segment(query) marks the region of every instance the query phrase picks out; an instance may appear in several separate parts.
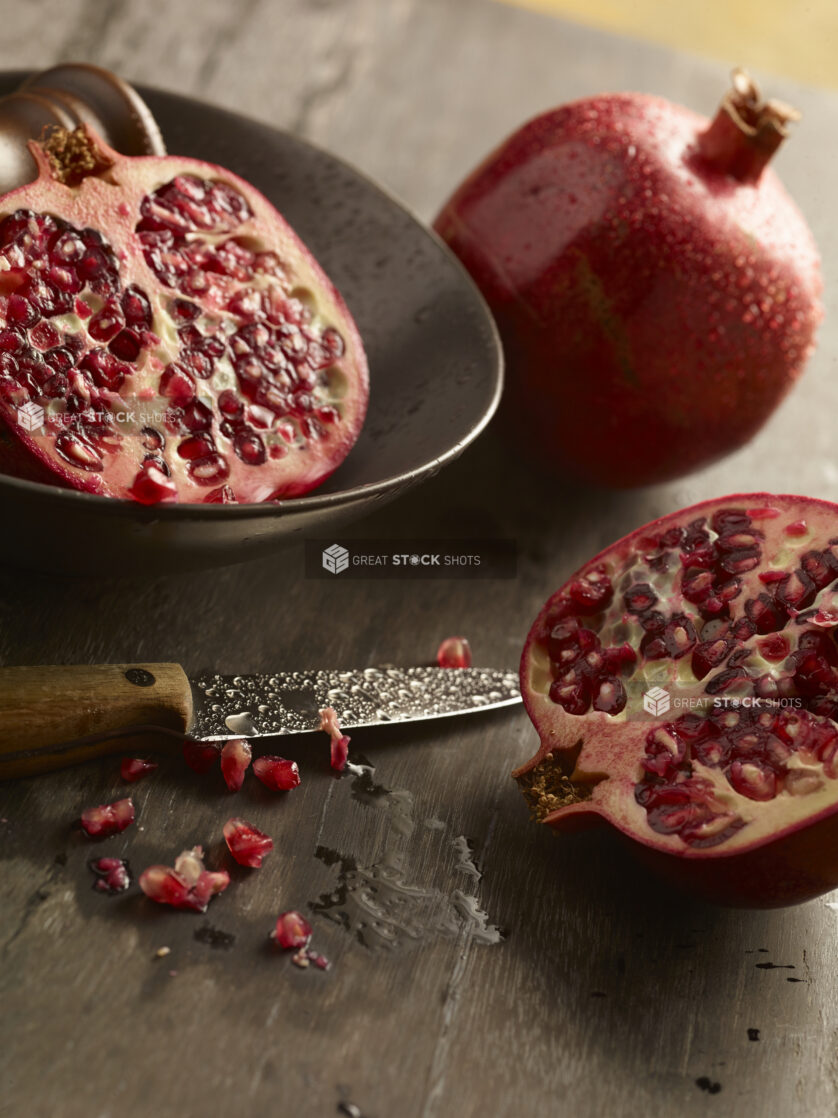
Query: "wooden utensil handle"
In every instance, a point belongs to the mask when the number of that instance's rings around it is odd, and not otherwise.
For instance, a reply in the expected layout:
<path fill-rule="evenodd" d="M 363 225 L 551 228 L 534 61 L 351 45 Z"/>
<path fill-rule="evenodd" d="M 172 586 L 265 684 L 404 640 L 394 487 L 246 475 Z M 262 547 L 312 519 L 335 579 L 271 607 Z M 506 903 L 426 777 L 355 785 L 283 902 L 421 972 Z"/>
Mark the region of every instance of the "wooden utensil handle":
<path fill-rule="evenodd" d="M 127 664 L 123 665 L 0 667 L 0 778 L 23 776 L 71 765 L 104 754 L 175 742 L 187 731 L 192 719 L 192 690 L 183 669 L 176 664 Z"/>

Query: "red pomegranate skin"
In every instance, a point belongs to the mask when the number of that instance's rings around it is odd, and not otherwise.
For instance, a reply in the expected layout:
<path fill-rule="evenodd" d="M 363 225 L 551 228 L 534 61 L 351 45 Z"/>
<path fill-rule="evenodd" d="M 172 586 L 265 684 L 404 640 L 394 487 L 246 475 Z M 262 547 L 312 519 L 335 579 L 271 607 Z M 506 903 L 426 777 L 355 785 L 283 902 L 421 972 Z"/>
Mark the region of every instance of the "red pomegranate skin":
<path fill-rule="evenodd" d="M 821 314 L 819 256 L 806 222 L 772 170 L 766 167 L 755 182 L 743 181 L 702 157 L 697 146 L 709 120 L 660 98 L 628 93 L 603 95 L 564 105 L 527 123 L 496 150 L 466 179 L 437 216 L 435 229 L 461 259 L 486 297 L 503 337 L 508 372 L 505 405 L 508 420 L 537 460 L 552 471 L 617 488 L 645 485 L 686 474 L 741 447 L 760 429 L 801 373 Z M 726 165 L 742 173 L 732 156 Z"/>

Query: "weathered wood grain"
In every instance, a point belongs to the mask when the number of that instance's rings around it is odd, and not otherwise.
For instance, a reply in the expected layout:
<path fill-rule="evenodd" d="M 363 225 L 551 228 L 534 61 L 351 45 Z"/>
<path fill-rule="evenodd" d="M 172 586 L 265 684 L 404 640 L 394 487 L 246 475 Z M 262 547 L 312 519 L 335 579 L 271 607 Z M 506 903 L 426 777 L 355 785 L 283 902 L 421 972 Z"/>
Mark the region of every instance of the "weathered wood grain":
<path fill-rule="evenodd" d="M 82 808 L 125 794 L 112 760 L 0 788 L 1 1114 L 77 1118 L 101 1115 L 333 1114 L 340 1100 L 353 1100 L 367 1118 L 473 1118 L 707 1115 L 820 1118 L 838 1112 L 838 1027 L 834 897 L 777 913 L 725 912 L 663 895 L 605 835 L 558 840 L 532 826 L 507 774 L 535 745 L 526 716 L 515 712 L 450 724 L 359 732 L 353 742 L 389 795 L 329 773 L 325 743 L 293 746 L 304 784 L 285 798 L 251 785 L 233 799 L 215 777 L 195 778 L 172 759 L 134 791 L 140 829 L 94 849 L 69 827 Z M 770 91 L 801 106 L 805 119 L 777 163 L 816 231 L 825 259 L 828 317 L 807 379 L 752 446 L 724 463 L 677 484 L 633 494 L 584 493 L 528 475 L 491 433 L 441 476 L 354 529 L 357 536 L 512 536 L 520 548 L 519 578 L 509 582 L 306 582 L 299 549 L 242 568 L 149 580 L 71 581 L 0 572 L 0 663 L 164 661 L 227 672 L 308 666 L 427 662 L 441 637 L 463 631 L 483 664 L 510 666 L 541 600 L 584 558 L 641 521 L 695 499 L 737 490 L 798 490 L 838 498 L 832 416 L 838 413 L 834 283 L 838 258 L 833 210 L 838 161 L 831 139 L 838 98 L 772 81 Z M 141 82 L 200 96 L 302 133 L 362 166 L 429 218 L 464 171 L 522 119 L 548 105 L 603 88 L 647 89 L 709 111 L 726 81 L 725 67 L 477 0 L 326 0 L 269 2 L 43 0 L 7 7 L 0 46 L 0 67 L 42 66 L 72 58 L 99 62 Z M 260 871 L 235 870 L 233 887 L 201 917 L 159 910 L 134 894 L 112 900 L 95 894 L 85 863 L 92 851 L 126 852 L 136 871 L 198 841 L 218 855 L 221 823 L 240 814 L 272 833 L 277 848 Z M 298 970 L 270 950 L 266 936 L 279 909 L 314 904 L 315 945 L 334 961 L 330 973 Z M 364 910 L 350 900 L 347 931 L 329 898 L 344 877 L 366 873 L 385 908 L 378 932 L 358 929 Z M 207 923 L 237 938 L 228 951 L 193 937 Z M 471 896 L 488 925 L 456 919 Z M 407 915 L 392 923 L 394 896 L 403 896 Z M 713 1095 L 696 1084 L 703 1076 L 722 1089 Z M 463 838 L 482 877 L 468 868 Z"/>

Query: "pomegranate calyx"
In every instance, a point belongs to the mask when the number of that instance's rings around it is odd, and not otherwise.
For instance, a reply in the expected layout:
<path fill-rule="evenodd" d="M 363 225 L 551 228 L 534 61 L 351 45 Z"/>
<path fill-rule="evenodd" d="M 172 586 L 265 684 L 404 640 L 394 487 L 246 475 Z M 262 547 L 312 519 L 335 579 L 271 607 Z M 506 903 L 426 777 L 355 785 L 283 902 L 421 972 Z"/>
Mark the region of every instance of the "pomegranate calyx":
<path fill-rule="evenodd" d="M 706 164 L 745 183 L 756 183 L 767 164 L 789 133 L 788 124 L 801 118 L 800 113 L 792 107 L 778 100 L 763 100 L 757 83 L 743 68 L 737 68 L 731 73 L 732 86 L 723 99 L 718 111 L 708 128 L 699 136 L 699 149 Z"/>
<path fill-rule="evenodd" d="M 114 161 L 107 156 L 93 134 L 85 126 L 80 126 L 72 131 L 60 126 L 52 126 L 43 141 L 30 145 L 43 152 L 49 164 L 51 176 L 57 181 L 69 186 L 76 186 L 85 178 L 102 174 L 112 167 Z"/>

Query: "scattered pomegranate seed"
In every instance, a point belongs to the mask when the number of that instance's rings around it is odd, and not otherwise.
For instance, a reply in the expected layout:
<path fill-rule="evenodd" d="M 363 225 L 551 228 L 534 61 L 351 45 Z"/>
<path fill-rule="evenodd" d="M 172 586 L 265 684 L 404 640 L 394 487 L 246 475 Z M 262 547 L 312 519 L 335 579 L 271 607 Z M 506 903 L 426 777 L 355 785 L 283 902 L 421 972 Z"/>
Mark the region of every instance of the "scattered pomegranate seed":
<path fill-rule="evenodd" d="M 209 871 L 204 867 L 202 846 L 183 851 L 177 858 L 173 867 L 154 865 L 148 868 L 140 875 L 139 886 L 147 896 L 158 903 L 171 905 L 176 908 L 205 912 L 210 899 L 227 888 L 231 879 L 226 871 Z"/>
<path fill-rule="evenodd" d="M 183 750 L 183 755 L 187 765 L 197 773 L 207 773 L 219 759 L 221 754 L 221 744 L 216 742 L 199 742 L 188 738 L 184 741 Z"/>
<path fill-rule="evenodd" d="M 154 771 L 159 767 L 157 762 L 141 758 L 124 758 L 121 763 L 120 772 L 122 779 L 129 782 L 135 782 Z"/>
<path fill-rule="evenodd" d="M 439 668 L 469 668 L 472 663 L 471 649 L 467 639 L 462 637 L 451 637 L 444 640 L 439 646 L 436 657 Z"/>
<path fill-rule="evenodd" d="M 238 864 L 254 868 L 260 868 L 264 857 L 274 848 L 273 840 L 266 834 L 242 818 L 231 818 L 225 824 L 223 830 L 225 841 L 233 857 Z"/>
<path fill-rule="evenodd" d="M 333 708 L 328 707 L 319 711 L 321 722 L 320 729 L 330 735 L 330 759 L 331 767 L 337 771 L 344 771 L 348 757 L 348 747 L 351 739 L 347 736 L 342 734 L 337 715 Z"/>
<path fill-rule="evenodd" d="M 105 837 L 121 832 L 135 820 L 135 811 L 133 803 L 129 797 L 107 805 L 101 805 L 85 810 L 80 818 L 82 828 L 88 836 L 99 838 Z"/>
<path fill-rule="evenodd" d="M 97 859 L 93 859 L 88 862 L 88 866 L 97 877 L 93 887 L 97 891 L 114 894 L 124 891 L 129 888 L 131 881 L 131 875 L 128 863 L 120 858 L 112 857 L 104 857 Z"/>
<path fill-rule="evenodd" d="M 313 951 L 303 948 L 296 951 L 292 957 L 292 962 L 297 966 L 304 969 L 313 964 L 321 970 L 330 970 L 331 964 L 326 957 Z"/>
<path fill-rule="evenodd" d="M 312 928 L 300 912 L 292 909 L 283 913 L 278 917 L 275 929 L 271 934 L 271 938 L 283 949 L 297 949 L 306 947 L 312 935 Z"/>
<path fill-rule="evenodd" d="M 807 534 L 808 528 L 806 521 L 802 519 L 788 524 L 785 529 L 785 533 L 792 537 L 799 537 Z"/>
<path fill-rule="evenodd" d="M 257 757 L 253 762 L 253 770 L 258 779 L 269 788 L 279 791 L 291 790 L 299 785 L 301 780 L 297 763 L 277 756 L 269 756 Z"/>
<path fill-rule="evenodd" d="M 221 770 L 229 790 L 235 792 L 241 789 L 246 771 L 251 762 L 252 752 L 249 743 L 244 739 L 230 739 L 223 747 L 221 753 Z"/>

